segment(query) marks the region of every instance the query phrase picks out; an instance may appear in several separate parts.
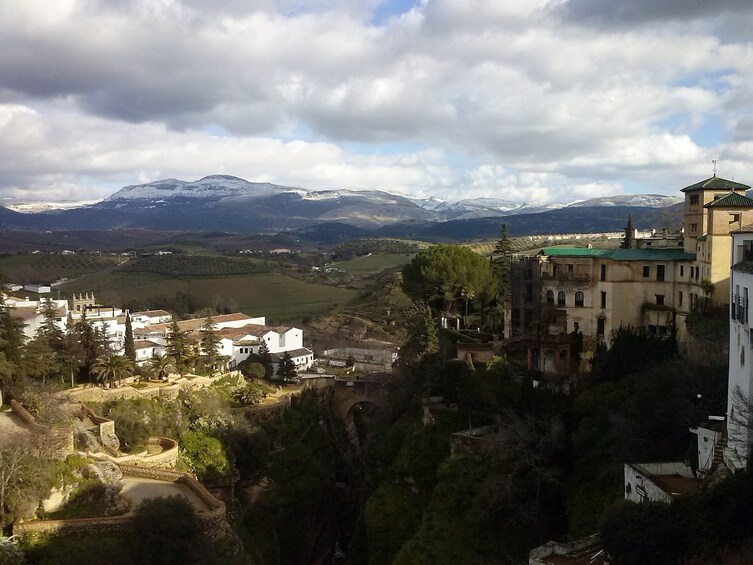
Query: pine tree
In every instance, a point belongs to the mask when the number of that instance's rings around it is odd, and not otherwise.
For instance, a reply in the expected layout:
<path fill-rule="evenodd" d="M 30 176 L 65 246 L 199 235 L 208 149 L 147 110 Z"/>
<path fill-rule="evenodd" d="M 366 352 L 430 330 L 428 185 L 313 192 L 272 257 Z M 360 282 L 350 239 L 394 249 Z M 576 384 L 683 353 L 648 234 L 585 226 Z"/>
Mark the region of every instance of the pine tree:
<path fill-rule="evenodd" d="M 221 339 L 217 332 L 217 326 L 214 322 L 210 314 L 200 329 L 200 349 L 206 366 L 212 371 L 219 358 L 219 344 Z"/>
<path fill-rule="evenodd" d="M 35 337 L 25 346 L 23 364 L 25 374 L 32 378 L 41 380 L 43 386 L 45 385 L 47 378 L 53 377 L 59 375 L 62 367 L 58 354 L 53 348 L 50 340 L 44 330 L 44 327 L 40 327 L 37 331 Z"/>
<path fill-rule="evenodd" d="M 630 213 L 628 217 L 623 240 L 620 247 L 624 249 L 631 249 L 635 247 L 635 232 L 633 227 L 632 216 Z"/>
<path fill-rule="evenodd" d="M 99 330 L 94 328 L 90 322 L 86 319 L 86 313 L 84 309 L 79 320 L 74 326 L 83 355 L 80 365 L 80 372 L 81 376 L 91 379 L 93 375 L 92 368 L 98 357 L 103 353 L 102 348 L 102 343 Z"/>
<path fill-rule="evenodd" d="M 135 363 L 136 359 L 136 355 L 133 332 L 131 319 L 130 317 L 130 313 L 127 313 L 125 323 L 124 349 L 124 353 L 126 357 L 130 360 Z"/>
<path fill-rule="evenodd" d="M 185 372 L 188 368 L 191 357 L 191 350 L 186 332 L 181 331 L 175 318 L 174 317 L 166 338 L 167 342 L 166 349 L 166 353 L 174 362 L 180 373 Z"/>
<path fill-rule="evenodd" d="M 61 357 L 62 369 L 70 379 L 71 387 L 75 386 L 75 377 L 81 373 L 85 355 L 84 348 L 81 342 L 81 336 L 79 332 L 79 327 L 73 320 L 73 315 L 69 312 L 67 322 L 66 331 L 63 340 L 63 347 Z"/>
<path fill-rule="evenodd" d="M 23 329 L 25 325 L 22 319 L 12 314 L 12 309 L 7 306 L 1 293 L 0 294 L 0 350 L 4 355 L 7 362 L 13 364 L 17 369 L 21 364 L 22 356 L 22 352 L 25 340 Z"/>
<path fill-rule="evenodd" d="M 271 355 L 265 340 L 262 340 L 261 344 L 258 351 L 259 361 L 265 368 L 265 378 L 269 379 L 273 375 L 273 371 Z"/>
<path fill-rule="evenodd" d="M 63 332 L 57 324 L 57 308 L 49 297 L 44 302 L 42 308 L 42 313 L 44 318 L 40 329 L 47 339 L 50 345 L 56 354 L 60 354 L 62 350 Z"/>
<path fill-rule="evenodd" d="M 295 380 L 297 376 L 297 372 L 296 367 L 289 353 L 290 352 L 285 352 L 278 365 L 277 376 L 283 381 L 287 382 Z"/>

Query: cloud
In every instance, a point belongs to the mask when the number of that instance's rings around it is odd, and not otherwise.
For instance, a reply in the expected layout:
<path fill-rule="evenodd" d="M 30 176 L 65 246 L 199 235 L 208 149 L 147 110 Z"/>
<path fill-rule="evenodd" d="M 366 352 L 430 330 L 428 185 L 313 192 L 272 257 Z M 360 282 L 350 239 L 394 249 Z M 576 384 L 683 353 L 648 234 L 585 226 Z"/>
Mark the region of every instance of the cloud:
<path fill-rule="evenodd" d="M 0 151 L 0 190 L 15 197 L 35 194 L 105 193 L 125 184 L 167 176 L 194 178 L 221 172 L 258 179 L 316 187 L 383 187 L 417 195 L 494 196 L 541 203 L 574 199 L 598 190 L 668 192 L 708 171 L 708 159 L 720 155 L 720 169 L 742 177 L 753 163 L 740 148 L 749 140 L 753 76 L 753 44 L 747 36 L 720 33 L 721 21 L 751 22 L 748 2 L 631 2 L 571 0 L 425 0 L 393 6 L 381 0 L 248 0 L 68 0 L 57 2 L 0 0 Z M 720 124 L 721 139 L 708 139 L 699 126 L 711 118 Z M 395 15 L 374 21 L 374 14 L 383 9 Z"/>
<path fill-rule="evenodd" d="M 696 0 L 632 0 L 628 1 L 620 0 L 568 0 L 561 6 L 568 19 L 575 22 L 595 23 L 606 23 L 612 25 L 619 25 L 663 21 L 682 21 L 728 13 L 753 12 L 753 7 L 748 0 L 716 0 L 712 2 Z"/>

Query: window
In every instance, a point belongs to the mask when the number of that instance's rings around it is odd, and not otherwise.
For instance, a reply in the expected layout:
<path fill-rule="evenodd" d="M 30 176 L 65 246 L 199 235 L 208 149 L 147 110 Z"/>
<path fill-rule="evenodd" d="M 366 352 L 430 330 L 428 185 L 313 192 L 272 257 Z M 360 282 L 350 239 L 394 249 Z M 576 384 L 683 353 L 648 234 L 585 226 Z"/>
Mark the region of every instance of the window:
<path fill-rule="evenodd" d="M 547 290 L 546 295 L 546 300 L 547 304 L 554 304 L 554 294 L 553 290 Z"/>
<path fill-rule="evenodd" d="M 572 264 L 567 264 L 567 270 L 568 274 L 572 274 L 574 270 L 574 265 Z"/>
<path fill-rule="evenodd" d="M 730 217 L 729 224 L 735 223 L 740 221 L 741 214 L 737 213 L 733 214 L 730 214 Z"/>
<path fill-rule="evenodd" d="M 578 307 L 583 307 L 584 305 L 584 293 L 578 290 L 575 294 L 575 306 Z"/>
<path fill-rule="evenodd" d="M 691 195 L 690 198 L 690 205 L 693 206 L 697 206 L 699 203 L 699 195 L 695 194 L 697 195 Z"/>
<path fill-rule="evenodd" d="M 648 333 L 652 335 L 656 335 L 657 333 L 657 326 L 655 325 L 648 325 Z"/>
<path fill-rule="evenodd" d="M 667 335 L 667 326 L 663 326 L 661 325 L 657 328 L 658 330 L 658 334 L 661 335 Z"/>
<path fill-rule="evenodd" d="M 566 295 L 564 291 L 559 291 L 558 293 L 558 297 L 557 302 L 558 306 L 566 306 Z"/>
<path fill-rule="evenodd" d="M 683 306 L 683 293 L 681 290 L 678 294 L 678 306 L 681 307 Z"/>
<path fill-rule="evenodd" d="M 753 240 L 747 240 L 743 242 L 743 260 L 748 261 L 753 261 Z"/>
<path fill-rule="evenodd" d="M 605 333 L 605 319 L 603 318 L 598 318 L 597 321 L 597 335 L 604 337 Z"/>
<path fill-rule="evenodd" d="M 694 223 L 690 224 L 690 232 L 692 233 L 696 233 L 697 231 L 698 225 L 697 223 Z"/>
<path fill-rule="evenodd" d="M 655 296 L 656 304 L 660 306 L 663 306 L 665 302 L 665 296 L 662 294 L 656 294 Z"/>
<path fill-rule="evenodd" d="M 643 268 L 643 276 L 644 278 L 648 278 L 650 275 L 650 266 L 646 265 L 644 265 Z"/>
<path fill-rule="evenodd" d="M 607 294 L 605 291 L 601 291 L 601 308 L 604 309 L 607 307 Z"/>
<path fill-rule="evenodd" d="M 679 271 L 680 277 L 683 277 L 684 275 L 684 266 L 682 265 L 680 265 Z"/>
<path fill-rule="evenodd" d="M 579 331 L 579 322 L 575 322 L 573 323 L 574 331 L 577 332 Z"/>
<path fill-rule="evenodd" d="M 664 281 L 665 279 L 665 265 L 657 265 L 656 278 L 657 281 Z"/>
<path fill-rule="evenodd" d="M 606 281 L 606 265 L 602 264 L 600 267 L 600 280 L 602 281 Z"/>

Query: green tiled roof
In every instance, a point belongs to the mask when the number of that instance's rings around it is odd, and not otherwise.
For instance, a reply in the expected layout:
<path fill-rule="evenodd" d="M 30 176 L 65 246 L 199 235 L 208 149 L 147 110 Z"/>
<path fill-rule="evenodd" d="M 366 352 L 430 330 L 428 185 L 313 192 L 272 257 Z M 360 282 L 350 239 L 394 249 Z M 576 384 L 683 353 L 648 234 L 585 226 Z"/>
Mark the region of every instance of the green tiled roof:
<path fill-rule="evenodd" d="M 746 197 L 745 195 L 734 192 L 731 192 L 727 194 L 719 197 L 704 206 L 705 208 L 716 207 L 742 207 L 749 208 L 753 207 L 753 199 Z"/>
<path fill-rule="evenodd" d="M 731 190 L 733 191 L 750 189 L 751 187 L 747 185 L 719 177 L 715 175 L 714 176 L 694 184 L 681 189 L 682 192 L 688 192 L 698 190 Z"/>
<path fill-rule="evenodd" d="M 638 261 L 655 261 L 659 260 L 663 261 L 682 260 L 690 261 L 695 260 L 695 254 L 691 253 L 687 253 L 681 248 L 654 248 L 632 249 L 622 249 L 618 248 L 613 250 L 610 256 L 612 260 L 627 261 L 635 260 Z"/>
<path fill-rule="evenodd" d="M 682 248 L 670 248 L 616 249 L 558 248 L 543 248 L 542 254 L 548 256 L 571 257 L 582 257 L 605 258 L 620 261 L 671 261 L 680 260 L 691 261 L 695 259 L 695 254 L 691 253 L 686 253 Z"/>
<path fill-rule="evenodd" d="M 543 248 L 541 254 L 548 256 L 582 257 L 599 257 L 607 255 L 613 251 L 609 249 L 585 248 L 574 248 L 556 247 L 554 248 Z"/>

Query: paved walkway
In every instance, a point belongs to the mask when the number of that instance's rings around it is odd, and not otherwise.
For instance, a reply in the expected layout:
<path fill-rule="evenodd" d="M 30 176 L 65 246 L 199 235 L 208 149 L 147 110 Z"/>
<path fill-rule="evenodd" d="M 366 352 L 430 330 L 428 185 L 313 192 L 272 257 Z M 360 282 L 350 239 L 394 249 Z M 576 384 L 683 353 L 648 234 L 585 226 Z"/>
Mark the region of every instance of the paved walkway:
<path fill-rule="evenodd" d="M 175 495 L 180 495 L 186 498 L 193 505 L 197 512 L 204 512 L 211 509 L 187 486 L 180 484 L 144 478 L 124 476 L 123 480 L 125 484 L 119 495 L 125 498 L 131 505 L 133 510 L 144 500 L 149 498 L 164 497 Z"/>

